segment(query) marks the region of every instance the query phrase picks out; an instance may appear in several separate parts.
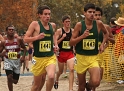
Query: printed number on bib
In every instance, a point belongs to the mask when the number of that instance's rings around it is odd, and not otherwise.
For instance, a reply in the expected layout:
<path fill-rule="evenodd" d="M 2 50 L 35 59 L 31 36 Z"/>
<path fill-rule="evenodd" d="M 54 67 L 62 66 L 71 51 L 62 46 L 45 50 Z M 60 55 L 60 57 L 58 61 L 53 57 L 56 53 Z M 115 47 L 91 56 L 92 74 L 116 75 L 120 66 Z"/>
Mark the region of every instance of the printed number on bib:
<path fill-rule="evenodd" d="M 40 41 L 39 47 L 39 51 L 42 52 L 47 52 L 51 51 L 51 41 Z"/>
<path fill-rule="evenodd" d="M 83 39 L 83 49 L 86 50 L 91 50 L 95 49 L 95 39 Z"/>
<path fill-rule="evenodd" d="M 62 48 L 65 49 L 70 49 L 71 48 L 69 44 L 69 41 L 63 41 Z"/>
<path fill-rule="evenodd" d="M 34 59 L 32 59 L 32 64 L 36 64 L 36 60 Z"/>
<path fill-rule="evenodd" d="M 10 68 L 10 67 L 9 63 L 4 63 L 4 68 L 6 69 Z"/>
<path fill-rule="evenodd" d="M 17 59 L 17 52 L 8 52 L 8 58 L 11 59 Z"/>

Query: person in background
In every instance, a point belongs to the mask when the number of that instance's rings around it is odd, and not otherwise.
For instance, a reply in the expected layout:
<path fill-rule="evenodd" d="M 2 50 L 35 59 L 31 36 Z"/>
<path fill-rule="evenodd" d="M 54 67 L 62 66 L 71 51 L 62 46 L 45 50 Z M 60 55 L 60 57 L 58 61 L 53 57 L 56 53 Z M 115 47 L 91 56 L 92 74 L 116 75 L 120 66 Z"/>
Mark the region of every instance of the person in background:
<path fill-rule="evenodd" d="M 103 76 L 104 64 L 103 66 L 104 62 L 104 55 L 105 57 L 104 53 L 105 52 L 101 53 L 97 56 L 99 56 L 98 62 L 99 62 L 101 77 L 101 81 Z M 113 34 L 112 34 L 110 26 L 106 24 L 104 24 L 104 25 L 109 33 L 109 37 L 108 40 L 110 40 L 106 42 L 104 48 L 105 46 L 105 50 L 108 46 L 109 44 L 109 41 L 114 44 L 115 42 L 114 37 L 113 39 Z M 96 9 L 94 19 L 97 20 L 102 20 L 103 11 L 102 10 L 100 7 L 96 7 Z M 99 48 L 103 40 L 103 36 L 104 36 L 102 32 L 103 31 L 100 31 L 99 36 L 98 48 Z M 93 91 L 95 91 L 95 88 L 93 88 Z"/>
<path fill-rule="evenodd" d="M 24 45 L 23 39 L 19 38 L 21 37 L 17 37 L 13 36 L 15 35 L 15 27 L 12 25 L 10 25 L 6 27 L 6 31 L 7 37 L 6 35 L 3 41 L 1 41 L 0 48 L 0 56 L 4 56 L 4 68 L 7 76 L 7 80 L 8 86 L 9 91 L 13 91 L 13 84 L 17 84 L 19 79 L 21 66 L 21 63 L 24 62 L 26 51 L 26 47 Z M 21 50 L 19 49 L 23 48 L 24 52 L 25 53 L 21 56 L 20 57 Z M 2 53 L 1 53 L 4 49 L 6 51 Z"/>
<path fill-rule="evenodd" d="M 116 29 L 116 34 L 120 33 L 124 28 L 124 18 L 123 17 L 119 17 L 118 19 L 114 21 L 115 23 L 118 27 L 117 31 Z"/>
<path fill-rule="evenodd" d="M 67 63 L 67 65 L 69 69 L 69 91 L 73 91 L 74 74 L 74 56 L 75 58 L 73 51 L 73 46 L 70 46 L 69 43 L 73 30 L 70 26 L 71 22 L 71 19 L 69 15 L 64 15 L 62 18 L 63 27 L 58 29 L 57 30 L 55 33 L 56 36 L 58 40 L 57 42 L 59 47 L 59 55 L 57 56 L 58 62 L 58 68 L 59 68 L 56 75 L 54 86 L 55 89 L 58 89 L 59 78 L 60 76 L 63 72 L 65 63 Z"/>
<path fill-rule="evenodd" d="M 118 28 L 117 24 L 114 22 L 116 19 L 117 18 L 113 17 L 110 19 L 110 25 L 112 34 L 115 35 L 116 33 L 116 31 Z"/>

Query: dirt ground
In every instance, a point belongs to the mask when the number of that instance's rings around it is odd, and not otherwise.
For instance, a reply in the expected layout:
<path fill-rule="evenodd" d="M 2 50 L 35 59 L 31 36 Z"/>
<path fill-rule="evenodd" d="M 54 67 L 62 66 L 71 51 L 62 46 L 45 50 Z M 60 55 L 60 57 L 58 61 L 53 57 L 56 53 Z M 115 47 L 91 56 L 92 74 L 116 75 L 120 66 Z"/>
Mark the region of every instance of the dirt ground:
<path fill-rule="evenodd" d="M 14 85 L 14 91 L 30 91 L 30 90 L 32 83 L 33 77 L 31 73 L 32 72 L 26 72 L 25 70 L 25 74 L 21 74 L 19 81 L 20 82 L 16 85 Z M 104 81 L 102 81 L 100 86 L 98 87 L 96 91 L 124 91 L 124 84 L 112 83 L 108 83 Z M 60 78 L 59 84 L 59 88 L 56 90 L 53 88 L 52 91 L 64 91 L 68 91 L 68 78 L 63 78 L 63 74 Z M 7 81 L 4 70 L 2 70 L 2 76 L 0 76 L 0 91 L 9 91 L 7 85 Z M 77 91 L 77 87 L 78 88 L 74 82 L 74 91 Z M 41 90 L 44 91 L 45 91 L 46 86 L 44 85 L 43 89 Z M 31 64 L 30 62 L 30 66 L 31 68 Z"/>

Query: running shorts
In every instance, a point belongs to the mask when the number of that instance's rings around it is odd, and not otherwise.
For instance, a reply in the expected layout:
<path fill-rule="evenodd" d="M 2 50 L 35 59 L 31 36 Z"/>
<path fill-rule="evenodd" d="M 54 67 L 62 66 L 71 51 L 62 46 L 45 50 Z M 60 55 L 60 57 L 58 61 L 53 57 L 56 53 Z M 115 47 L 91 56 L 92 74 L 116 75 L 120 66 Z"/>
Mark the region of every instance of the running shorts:
<path fill-rule="evenodd" d="M 56 66 L 56 56 L 54 55 L 50 57 L 33 57 L 32 61 L 33 65 L 31 70 L 34 75 L 34 76 L 38 76 L 46 72 L 46 67 L 50 65 L 51 64 L 55 64 Z"/>
<path fill-rule="evenodd" d="M 73 52 L 74 51 L 68 51 L 70 52 L 65 51 L 67 52 L 63 51 L 60 51 L 59 56 L 57 56 L 59 62 L 64 63 L 66 63 L 68 59 L 74 58 L 75 56 Z"/>
<path fill-rule="evenodd" d="M 76 53 L 77 63 L 75 67 L 75 69 L 78 74 L 82 74 L 86 72 L 89 68 L 99 67 L 98 60 L 97 62 L 98 58 L 98 55 L 93 55 L 91 56 L 87 55 L 89 56 L 77 54 Z"/>

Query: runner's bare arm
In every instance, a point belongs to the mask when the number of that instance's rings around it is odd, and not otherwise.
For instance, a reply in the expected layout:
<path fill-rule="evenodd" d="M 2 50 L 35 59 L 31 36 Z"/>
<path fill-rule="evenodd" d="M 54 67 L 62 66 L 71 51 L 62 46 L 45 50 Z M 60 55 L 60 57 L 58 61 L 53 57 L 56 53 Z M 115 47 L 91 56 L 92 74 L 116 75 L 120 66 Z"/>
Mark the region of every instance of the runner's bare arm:
<path fill-rule="evenodd" d="M 61 36 L 62 30 L 61 28 L 60 28 L 56 30 L 55 34 L 57 38 L 57 42 L 58 44 L 64 39 L 63 35 L 60 39 L 59 37 Z"/>
<path fill-rule="evenodd" d="M 37 21 L 33 21 L 29 26 L 27 31 L 24 37 L 24 42 L 29 43 L 34 41 L 38 39 L 37 36 L 33 36 L 33 35 L 36 31 L 35 27 L 38 25 Z"/>
<path fill-rule="evenodd" d="M 20 47 L 22 48 L 24 53 L 20 59 L 21 62 L 24 62 L 25 60 L 25 58 L 27 50 L 24 43 L 23 39 L 19 38 Z"/>
<path fill-rule="evenodd" d="M 3 40 L 4 40 L 4 39 L 0 33 L 0 41 Z"/>
<path fill-rule="evenodd" d="M 56 24 L 52 22 L 50 24 L 52 25 L 53 31 L 55 34 Z"/>
<path fill-rule="evenodd" d="M 79 33 L 80 35 L 82 25 L 81 22 L 79 22 L 75 25 L 74 30 L 71 37 L 70 42 L 70 46 L 74 46 L 84 38 L 85 38 L 89 35 L 88 31 L 90 31 L 86 29 L 84 33 L 83 34 L 79 36 Z"/>
<path fill-rule="evenodd" d="M 26 47 L 25 46 L 24 42 L 22 38 L 18 38 L 20 45 L 20 46 L 23 50 L 24 51 L 24 55 L 22 56 L 25 56 L 27 51 Z"/>
<path fill-rule="evenodd" d="M 98 21 L 98 25 L 100 29 L 103 33 L 104 35 L 102 43 L 104 45 L 108 39 L 109 35 L 109 34 L 107 30 L 107 29 L 102 22 L 103 21 Z"/>
<path fill-rule="evenodd" d="M 55 23 L 51 23 L 53 30 L 54 34 L 53 37 L 54 45 L 59 45 L 57 43 L 57 39 L 55 35 L 56 24 Z"/>
<path fill-rule="evenodd" d="M 2 54 L 3 48 L 4 50 L 4 45 L 5 41 L 3 40 L 1 40 L 0 43 L 0 56 L 4 56 Z"/>
<path fill-rule="evenodd" d="M 105 26 L 109 33 L 109 37 L 108 40 L 112 43 L 114 44 L 115 43 L 115 39 L 113 37 L 113 33 L 112 35 L 111 29 L 109 25 L 105 25 Z"/>

